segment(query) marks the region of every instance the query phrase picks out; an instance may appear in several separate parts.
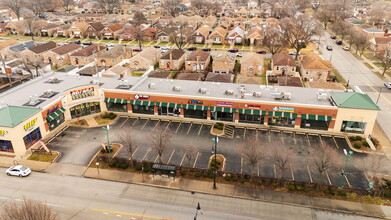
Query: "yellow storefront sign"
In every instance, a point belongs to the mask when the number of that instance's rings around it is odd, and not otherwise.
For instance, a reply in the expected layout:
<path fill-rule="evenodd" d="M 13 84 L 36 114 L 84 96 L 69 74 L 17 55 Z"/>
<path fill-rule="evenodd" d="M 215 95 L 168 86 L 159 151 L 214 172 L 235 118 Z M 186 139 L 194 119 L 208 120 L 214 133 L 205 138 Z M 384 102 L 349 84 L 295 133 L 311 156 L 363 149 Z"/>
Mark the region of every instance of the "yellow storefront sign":
<path fill-rule="evenodd" d="M 36 124 L 37 120 L 38 119 L 33 119 L 33 120 L 23 126 L 24 130 L 28 130 L 34 126 Z"/>
<path fill-rule="evenodd" d="M 0 136 L 6 136 L 4 135 L 8 133 L 8 132 L 3 130 L 0 130 Z"/>

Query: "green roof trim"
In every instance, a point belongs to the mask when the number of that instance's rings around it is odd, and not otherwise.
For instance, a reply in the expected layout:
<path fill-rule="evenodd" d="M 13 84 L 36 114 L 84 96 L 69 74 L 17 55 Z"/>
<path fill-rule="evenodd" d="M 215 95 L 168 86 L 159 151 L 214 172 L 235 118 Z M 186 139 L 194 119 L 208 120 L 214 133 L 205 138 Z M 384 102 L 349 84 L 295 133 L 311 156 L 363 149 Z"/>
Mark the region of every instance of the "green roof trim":
<path fill-rule="evenodd" d="M 40 112 L 42 110 L 39 108 L 26 107 L 18 106 L 7 106 L 5 107 L 0 109 L 0 127 L 14 127 L 25 121 L 27 119 L 36 114 Z"/>
<path fill-rule="evenodd" d="M 367 94 L 358 93 L 354 92 L 332 92 L 331 97 L 337 107 L 342 108 L 364 109 L 373 110 L 380 110 L 380 109 L 372 100 Z"/>

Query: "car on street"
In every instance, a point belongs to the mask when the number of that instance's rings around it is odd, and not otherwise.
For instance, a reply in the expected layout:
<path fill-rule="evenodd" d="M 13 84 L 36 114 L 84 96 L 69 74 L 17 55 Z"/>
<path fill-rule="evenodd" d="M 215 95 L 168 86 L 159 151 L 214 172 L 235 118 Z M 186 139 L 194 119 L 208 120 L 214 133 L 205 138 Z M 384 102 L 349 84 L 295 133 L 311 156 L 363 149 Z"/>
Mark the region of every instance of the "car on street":
<path fill-rule="evenodd" d="M 237 53 L 239 50 L 236 48 L 232 48 L 227 50 L 229 51 L 227 52 L 233 53 Z"/>
<path fill-rule="evenodd" d="M 106 44 L 106 47 L 114 47 L 116 45 L 113 43 L 110 43 Z"/>
<path fill-rule="evenodd" d="M 31 169 L 25 166 L 20 165 L 16 165 L 11 167 L 6 170 L 6 174 L 10 176 L 13 175 L 11 176 L 16 176 L 23 177 L 27 176 L 31 173 Z"/>
<path fill-rule="evenodd" d="M 193 51 L 197 50 L 197 47 L 190 47 L 186 49 L 189 51 Z"/>
<path fill-rule="evenodd" d="M 330 38 L 332 39 L 336 39 L 336 36 L 335 35 L 331 35 Z"/>
<path fill-rule="evenodd" d="M 296 51 L 293 51 L 289 52 L 289 55 L 295 55 L 298 53 Z M 300 54 L 301 53 L 298 54 L 299 56 Z"/>
<path fill-rule="evenodd" d="M 236 55 L 236 57 L 243 57 L 243 52 L 237 52 Z"/>
<path fill-rule="evenodd" d="M 211 48 L 202 48 L 202 51 L 211 51 Z"/>
<path fill-rule="evenodd" d="M 154 45 L 154 48 L 159 49 L 161 47 L 158 45 Z"/>
<path fill-rule="evenodd" d="M 330 45 L 327 45 L 326 48 L 328 51 L 332 51 L 333 49 L 334 48 Z"/>
<path fill-rule="evenodd" d="M 258 54 L 266 54 L 267 52 L 263 50 L 260 50 L 255 52 Z"/>
<path fill-rule="evenodd" d="M 336 43 L 338 45 L 342 45 L 343 41 L 342 43 L 342 40 L 337 40 Z"/>
<path fill-rule="evenodd" d="M 81 44 L 81 41 L 79 40 L 74 40 L 76 41 L 72 41 L 72 43 L 79 44 Z"/>
<path fill-rule="evenodd" d="M 88 42 L 83 42 L 83 45 L 92 45 L 92 42 L 90 41 Z"/>
<path fill-rule="evenodd" d="M 391 89 L 391 82 L 387 82 L 389 83 L 384 83 L 385 86 L 389 89 Z"/>
<path fill-rule="evenodd" d="M 69 43 L 60 43 L 57 45 L 62 46 L 64 46 L 68 44 Z"/>
<path fill-rule="evenodd" d="M 165 53 L 169 51 L 170 49 L 170 47 L 164 46 L 162 47 L 160 47 L 160 49 L 161 53 Z"/>
<path fill-rule="evenodd" d="M 143 50 L 139 48 L 132 48 L 132 51 L 139 52 Z"/>
<path fill-rule="evenodd" d="M 343 50 L 348 51 L 349 51 L 349 46 L 345 46 L 344 45 Z"/>

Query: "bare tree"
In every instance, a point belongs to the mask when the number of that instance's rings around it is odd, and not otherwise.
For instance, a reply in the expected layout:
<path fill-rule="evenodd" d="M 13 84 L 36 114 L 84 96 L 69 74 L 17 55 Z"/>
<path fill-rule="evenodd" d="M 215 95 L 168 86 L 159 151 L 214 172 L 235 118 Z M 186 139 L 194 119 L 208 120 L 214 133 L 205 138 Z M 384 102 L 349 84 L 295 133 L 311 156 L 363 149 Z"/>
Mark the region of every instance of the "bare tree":
<path fill-rule="evenodd" d="M 370 181 L 373 183 L 374 191 L 374 196 L 377 196 L 381 191 L 382 180 L 379 174 L 379 170 L 383 167 L 384 163 L 384 162 L 383 158 L 378 156 L 379 155 L 372 154 L 368 154 L 365 165 L 365 173 L 366 173 L 369 180 Z"/>
<path fill-rule="evenodd" d="M 188 167 L 191 168 L 191 161 L 195 158 L 196 154 L 196 151 L 193 145 L 188 145 L 186 148 L 185 156 L 188 163 Z"/>
<path fill-rule="evenodd" d="M 59 218 L 57 214 L 53 212 L 51 208 L 46 205 L 36 201 L 31 200 L 24 198 L 23 201 L 17 203 L 15 202 L 7 204 L 3 207 L 0 213 L 0 219 L 3 220 L 58 220 Z"/>
<path fill-rule="evenodd" d="M 282 149 L 282 147 L 280 146 L 273 146 L 270 153 L 268 157 L 269 162 L 271 163 L 279 169 L 280 173 L 279 180 L 280 178 L 280 185 L 284 184 L 283 183 L 285 173 L 288 169 L 290 165 L 291 161 L 292 150 L 290 149 Z"/>
<path fill-rule="evenodd" d="M 24 1 L 22 0 L 3 0 L 2 3 L 3 6 L 9 9 L 13 12 L 14 12 L 17 17 L 17 18 L 19 21 L 21 16 L 22 10 L 22 9 L 24 6 Z"/>
<path fill-rule="evenodd" d="M 172 135 L 171 131 L 167 128 L 160 126 L 158 126 L 155 130 L 151 137 L 151 142 L 152 148 L 158 155 L 159 163 L 163 164 L 162 158 L 162 154 L 168 149 L 169 145 Z"/>
<path fill-rule="evenodd" d="M 65 11 L 69 12 L 71 9 L 71 5 L 72 7 L 75 3 L 75 0 L 60 0 L 61 4 L 62 8 L 63 7 Z"/>
<path fill-rule="evenodd" d="M 359 33 L 352 35 L 351 38 L 352 43 L 356 46 L 356 54 L 358 54 L 359 52 L 360 57 L 361 57 L 365 50 L 369 47 L 370 43 L 368 38 L 366 34 L 364 33 Z"/>
<path fill-rule="evenodd" d="M 132 24 L 135 26 L 140 26 L 142 24 L 147 23 L 147 20 L 144 14 L 142 14 L 144 13 L 140 11 L 136 11 L 134 14 L 133 18 L 132 19 Z"/>
<path fill-rule="evenodd" d="M 304 43 L 306 45 L 312 41 L 313 37 L 317 35 L 319 31 L 319 24 L 312 19 L 309 15 L 305 14 L 301 14 L 293 18 L 285 18 L 281 20 L 281 28 L 283 32 L 283 37 L 288 44 L 295 49 L 297 53 L 295 59 L 297 59 L 300 51 L 303 47 Z"/>
<path fill-rule="evenodd" d="M 309 159 L 309 164 L 318 171 L 318 179 L 317 183 L 319 188 L 322 181 L 324 175 L 327 171 L 328 170 L 333 167 L 338 167 L 340 160 L 338 159 L 338 155 L 337 151 L 333 147 L 326 145 L 324 146 L 320 146 L 317 148 L 311 148 L 308 152 L 309 156 L 308 161 Z"/>
<path fill-rule="evenodd" d="M 136 40 L 140 50 L 142 49 L 142 45 L 145 34 L 145 33 L 141 27 L 142 26 L 138 26 L 134 27 L 132 31 L 133 31 L 133 36 L 135 41 Z"/>
<path fill-rule="evenodd" d="M 24 20 L 24 24 L 26 28 L 27 31 L 28 29 L 28 33 L 31 37 L 34 42 L 34 37 L 38 30 L 44 25 L 45 21 L 34 18 L 36 17 L 32 17 Z"/>
<path fill-rule="evenodd" d="M 186 26 L 187 28 L 187 22 L 181 21 L 180 22 L 179 27 L 176 33 L 175 31 L 171 33 L 171 37 L 178 49 L 183 49 L 183 47 L 187 44 L 188 40 L 188 36 L 191 34 L 187 33 L 187 31 Z"/>
<path fill-rule="evenodd" d="M 282 34 L 282 32 L 280 26 L 276 25 L 272 25 L 264 31 L 264 36 L 261 42 L 262 46 L 266 47 L 269 52 L 273 55 L 281 51 L 281 49 L 285 47 L 286 46 L 286 42 Z"/>
<path fill-rule="evenodd" d="M 242 145 L 240 150 L 243 157 L 247 164 L 250 165 L 250 169 L 251 169 L 250 173 L 251 177 L 250 181 L 251 183 L 253 178 L 252 178 L 255 171 L 258 166 L 259 168 L 259 164 L 265 156 L 265 152 L 264 145 L 260 144 L 258 140 L 254 138 L 250 138 L 245 140 L 247 141 Z"/>
<path fill-rule="evenodd" d="M 319 9 L 315 15 L 316 18 L 323 24 L 323 28 L 326 30 L 328 25 L 332 20 L 332 15 L 329 10 L 326 9 L 328 8 L 321 8 L 320 11 Z"/>
<path fill-rule="evenodd" d="M 387 22 L 390 18 L 387 12 L 391 11 L 391 4 L 387 2 L 383 1 L 379 1 L 372 3 L 371 8 L 367 13 L 368 20 L 373 26 L 377 26 L 380 27 L 387 23 Z"/>
<path fill-rule="evenodd" d="M 119 9 L 120 7 L 120 0 L 98 0 L 98 4 L 99 3 L 101 7 L 105 9 L 106 13 L 111 14 L 113 14 L 115 9 Z"/>
<path fill-rule="evenodd" d="M 346 21 L 340 21 L 332 24 L 331 29 L 337 36 L 340 36 L 342 41 L 352 33 L 352 29 L 353 29 L 350 23 Z"/>
<path fill-rule="evenodd" d="M 382 66 L 382 76 L 384 76 L 387 70 L 391 69 L 391 46 L 387 46 L 389 47 L 384 50 L 382 50 L 379 54 L 378 52 L 377 57 L 380 62 Z"/>
<path fill-rule="evenodd" d="M 41 14 L 50 9 L 54 9 L 56 6 L 54 1 L 52 0 L 25 0 L 25 7 L 33 11 L 34 14 L 37 15 Z"/>
<path fill-rule="evenodd" d="M 128 153 L 130 154 L 130 166 L 133 167 L 133 155 L 137 147 L 135 141 L 132 128 L 128 127 L 127 128 L 123 128 L 118 134 L 118 138 L 121 143 L 127 152 Z"/>
<path fill-rule="evenodd" d="M 312 0 L 311 3 L 310 3 L 315 12 L 317 12 L 319 8 L 320 8 L 325 5 L 327 0 Z"/>
<path fill-rule="evenodd" d="M 165 0 L 163 4 L 161 6 L 165 11 L 165 12 L 173 17 L 177 17 L 176 16 L 178 12 L 177 9 L 177 5 L 181 4 L 180 3 L 180 0 Z"/>

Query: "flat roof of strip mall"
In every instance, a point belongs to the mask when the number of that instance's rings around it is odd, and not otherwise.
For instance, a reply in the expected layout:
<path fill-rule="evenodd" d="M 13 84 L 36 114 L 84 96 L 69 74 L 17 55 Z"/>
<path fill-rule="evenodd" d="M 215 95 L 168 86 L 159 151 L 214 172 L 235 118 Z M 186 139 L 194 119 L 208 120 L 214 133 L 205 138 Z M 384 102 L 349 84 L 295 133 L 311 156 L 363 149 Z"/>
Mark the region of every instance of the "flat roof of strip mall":
<path fill-rule="evenodd" d="M 225 101 L 239 102 L 248 102 L 286 104 L 307 106 L 330 107 L 338 108 L 328 100 L 321 101 L 317 99 L 317 92 L 327 93 L 329 97 L 332 92 L 343 92 L 340 90 L 324 90 L 312 88 L 291 87 L 279 86 L 272 87 L 257 85 L 246 84 L 244 87 L 240 84 L 182 80 L 175 80 L 154 78 L 142 77 L 128 77 L 124 78 L 132 87 L 129 89 L 119 89 L 120 80 L 111 78 L 100 78 L 85 76 L 81 76 L 67 75 L 63 73 L 54 73 L 52 74 L 38 77 L 0 94 L 0 103 L 17 106 L 22 106 L 29 102 L 31 95 L 35 94 L 41 96 L 45 91 L 50 89 L 59 93 L 49 98 L 41 98 L 42 102 L 33 107 L 45 108 L 61 98 L 65 90 L 85 85 L 90 85 L 93 80 L 99 82 L 101 88 L 107 91 L 113 91 L 123 93 L 131 92 L 136 93 L 154 95 L 179 96 L 203 99 L 213 99 Z M 271 94 L 280 92 L 287 92 L 291 93 L 291 100 L 276 100 Z M 48 83 L 49 79 L 55 77 L 61 82 L 54 84 Z M 253 92 L 262 92 L 260 97 L 253 96 Z M 226 95 L 226 90 L 232 90 L 234 95 Z M 241 88 L 245 89 L 243 99 L 240 92 Z M 206 89 L 206 93 L 199 93 L 200 88 Z M 174 91 L 173 86 L 180 87 L 180 91 Z"/>

